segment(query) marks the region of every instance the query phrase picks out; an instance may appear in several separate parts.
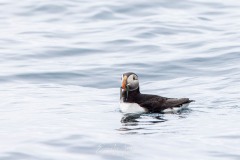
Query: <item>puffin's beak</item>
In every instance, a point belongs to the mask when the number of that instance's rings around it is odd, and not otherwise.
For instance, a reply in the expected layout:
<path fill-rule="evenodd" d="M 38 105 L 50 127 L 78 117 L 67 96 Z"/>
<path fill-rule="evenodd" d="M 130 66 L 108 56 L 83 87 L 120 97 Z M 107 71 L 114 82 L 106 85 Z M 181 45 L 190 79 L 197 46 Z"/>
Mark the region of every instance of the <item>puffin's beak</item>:
<path fill-rule="evenodd" d="M 122 80 L 122 89 L 126 90 L 127 80 L 127 76 L 125 75 Z"/>

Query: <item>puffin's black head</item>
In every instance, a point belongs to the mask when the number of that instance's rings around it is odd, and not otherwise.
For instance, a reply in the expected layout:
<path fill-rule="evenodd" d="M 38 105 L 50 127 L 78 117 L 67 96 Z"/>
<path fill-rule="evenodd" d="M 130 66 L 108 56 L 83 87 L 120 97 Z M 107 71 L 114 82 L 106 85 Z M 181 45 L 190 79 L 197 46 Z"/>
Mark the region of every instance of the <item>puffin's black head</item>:
<path fill-rule="evenodd" d="M 131 72 L 127 72 L 129 73 L 124 73 L 122 76 L 122 89 L 126 91 L 127 89 L 127 91 L 131 91 L 135 90 L 139 88 L 139 82 L 138 77 L 135 73 Z"/>

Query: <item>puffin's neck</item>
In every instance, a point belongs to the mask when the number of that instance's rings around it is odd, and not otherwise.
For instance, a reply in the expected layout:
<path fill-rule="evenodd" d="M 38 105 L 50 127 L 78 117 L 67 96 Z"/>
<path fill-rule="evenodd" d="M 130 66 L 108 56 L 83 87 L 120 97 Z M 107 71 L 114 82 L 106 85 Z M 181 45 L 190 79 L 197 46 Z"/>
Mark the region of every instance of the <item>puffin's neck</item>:
<path fill-rule="evenodd" d="M 138 88 L 132 91 L 128 91 L 128 94 L 127 91 L 123 91 L 123 102 L 130 102 L 128 103 L 134 102 L 135 98 L 139 93 L 140 95 L 140 91 L 139 86 Z"/>

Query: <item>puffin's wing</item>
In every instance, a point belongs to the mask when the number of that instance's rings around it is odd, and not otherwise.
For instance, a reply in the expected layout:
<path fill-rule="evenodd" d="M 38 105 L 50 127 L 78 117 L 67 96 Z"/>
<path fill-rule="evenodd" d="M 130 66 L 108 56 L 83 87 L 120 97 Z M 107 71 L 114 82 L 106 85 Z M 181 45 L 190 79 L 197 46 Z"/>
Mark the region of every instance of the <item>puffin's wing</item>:
<path fill-rule="evenodd" d="M 175 107 L 180 107 L 184 104 L 192 102 L 192 100 L 190 100 L 187 98 L 179 98 L 181 99 L 173 98 L 168 98 L 162 97 L 158 96 L 160 97 L 155 97 L 146 101 L 145 102 L 140 104 L 140 106 L 141 106 L 148 109 L 149 112 L 160 112 L 164 110 L 169 108 L 171 109 Z"/>
<path fill-rule="evenodd" d="M 160 112 L 165 109 L 167 108 L 164 108 L 163 104 L 166 102 L 167 98 L 158 96 L 145 95 L 145 99 L 144 99 L 145 101 L 141 103 L 140 102 L 140 106 L 141 106 L 148 109 L 149 112 Z"/>
<path fill-rule="evenodd" d="M 167 108 L 180 107 L 184 104 L 186 104 L 191 102 L 194 100 L 189 100 L 189 98 L 179 98 L 181 99 L 173 98 L 170 98 L 166 99 L 162 106 L 162 107 L 166 109 Z"/>

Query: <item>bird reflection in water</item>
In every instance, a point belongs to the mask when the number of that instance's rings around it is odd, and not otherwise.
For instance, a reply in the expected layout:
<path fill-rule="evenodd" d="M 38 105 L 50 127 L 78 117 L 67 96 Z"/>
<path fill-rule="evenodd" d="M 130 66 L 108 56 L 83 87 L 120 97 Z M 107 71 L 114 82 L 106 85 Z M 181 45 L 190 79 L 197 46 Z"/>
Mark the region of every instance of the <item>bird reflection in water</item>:
<path fill-rule="evenodd" d="M 121 122 L 122 124 L 126 124 L 127 125 L 129 123 L 136 123 L 140 122 L 143 123 L 145 122 L 150 124 L 153 123 L 165 122 L 167 120 L 165 119 L 164 119 L 162 114 L 126 114 L 122 117 Z M 152 120 L 149 121 L 146 117 L 150 117 Z"/>
<path fill-rule="evenodd" d="M 163 128 L 159 124 L 167 121 L 165 114 L 155 113 L 138 114 L 134 114 L 130 113 L 132 114 L 124 114 L 121 120 L 122 127 L 116 130 L 121 131 L 121 134 L 152 134 L 157 133 Z M 182 109 L 182 110 L 176 113 L 172 113 L 180 118 L 187 118 L 188 116 L 192 110 L 188 108 L 184 109 Z M 156 129 L 154 129 L 149 125 L 159 125 L 159 127 L 153 127 Z"/>
<path fill-rule="evenodd" d="M 121 121 L 122 125 L 122 127 L 116 130 L 121 131 L 122 134 L 152 134 L 157 132 L 155 131 L 150 129 L 149 130 L 147 126 L 152 125 L 159 123 L 161 123 L 166 121 L 168 120 L 164 119 L 162 114 L 126 114 L 122 117 Z"/>

